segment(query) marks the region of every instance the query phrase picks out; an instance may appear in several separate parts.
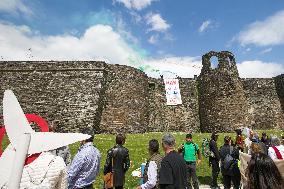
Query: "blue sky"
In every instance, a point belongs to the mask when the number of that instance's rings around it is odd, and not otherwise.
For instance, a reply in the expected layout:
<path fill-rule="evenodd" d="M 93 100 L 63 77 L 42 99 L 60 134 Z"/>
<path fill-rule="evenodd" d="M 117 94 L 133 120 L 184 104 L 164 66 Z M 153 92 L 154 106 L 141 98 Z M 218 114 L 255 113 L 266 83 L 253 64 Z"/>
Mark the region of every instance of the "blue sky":
<path fill-rule="evenodd" d="M 109 63 L 131 65 L 144 71 L 150 76 L 156 77 L 162 74 L 172 77 L 176 75 L 183 77 L 191 77 L 195 74 L 199 74 L 201 65 L 201 56 L 211 50 L 219 51 L 228 50 L 235 54 L 241 77 L 272 77 L 284 72 L 284 2 L 280 0 L 252 0 L 248 1 L 242 0 L 235 1 L 221 0 L 201 0 L 197 1 L 183 0 L 52 0 L 45 1 L 40 0 L 0 0 L 0 55 L 2 60 L 104 60 Z"/>

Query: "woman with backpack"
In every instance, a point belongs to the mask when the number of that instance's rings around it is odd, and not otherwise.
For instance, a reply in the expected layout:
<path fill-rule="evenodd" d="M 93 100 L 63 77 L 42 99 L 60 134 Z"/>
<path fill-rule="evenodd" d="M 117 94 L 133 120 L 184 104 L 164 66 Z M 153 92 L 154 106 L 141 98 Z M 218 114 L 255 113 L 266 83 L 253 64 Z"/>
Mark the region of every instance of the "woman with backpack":
<path fill-rule="evenodd" d="M 230 189 L 231 187 L 231 182 L 233 182 L 233 188 L 235 189 L 239 189 L 240 185 L 241 176 L 240 171 L 238 165 L 239 153 L 238 149 L 232 146 L 231 143 L 231 137 L 229 136 L 225 136 L 224 141 L 224 145 L 220 148 L 221 166 L 221 172 L 223 176 L 223 181 L 224 189 Z"/>

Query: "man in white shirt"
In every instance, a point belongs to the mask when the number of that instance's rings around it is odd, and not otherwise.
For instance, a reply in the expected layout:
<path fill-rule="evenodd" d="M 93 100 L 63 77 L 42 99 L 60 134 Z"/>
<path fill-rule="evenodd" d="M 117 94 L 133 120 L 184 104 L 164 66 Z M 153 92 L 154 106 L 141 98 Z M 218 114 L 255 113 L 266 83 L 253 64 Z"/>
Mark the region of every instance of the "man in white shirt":
<path fill-rule="evenodd" d="M 163 157 L 159 154 L 159 142 L 155 139 L 153 139 L 149 141 L 149 151 L 150 157 L 146 164 L 144 172 L 143 179 L 144 184 L 141 184 L 143 185 L 137 187 L 136 189 L 158 189 L 159 187 L 159 177 L 160 165 Z"/>
<path fill-rule="evenodd" d="M 282 136 L 282 138 L 281 145 L 279 139 L 277 137 L 273 137 L 271 138 L 271 142 L 272 146 L 268 148 L 268 154 L 273 160 L 278 159 L 283 160 L 284 158 L 284 136 Z"/>

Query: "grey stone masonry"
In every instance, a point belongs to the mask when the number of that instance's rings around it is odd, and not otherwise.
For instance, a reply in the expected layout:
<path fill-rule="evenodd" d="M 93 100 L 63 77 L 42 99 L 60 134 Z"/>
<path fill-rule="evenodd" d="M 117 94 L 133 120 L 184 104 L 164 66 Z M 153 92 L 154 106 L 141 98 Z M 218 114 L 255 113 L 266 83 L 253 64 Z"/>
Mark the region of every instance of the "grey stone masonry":
<path fill-rule="evenodd" d="M 201 123 L 200 127 L 202 132 L 220 131 L 222 132 L 231 131 L 239 127 L 245 126 L 249 126 L 248 106 L 241 81 L 239 77 L 234 56 L 232 53 L 226 51 L 218 52 L 212 51 L 202 56 L 202 68 L 201 73 L 198 78 L 199 107 L 200 123 Z M 214 70 L 211 66 L 210 58 L 214 56 L 218 57 L 218 65 Z"/>
<path fill-rule="evenodd" d="M 284 119 L 283 115 L 284 105 L 284 75 L 280 75 L 274 78 L 262 79 L 243 79 L 239 78 L 234 55 L 227 51 L 217 52 L 211 51 L 202 57 L 202 70 L 197 79 L 189 78 L 178 78 L 183 104 L 175 106 L 167 106 L 164 83 L 162 78 L 157 79 L 151 78 L 141 71 L 135 68 L 127 66 L 110 64 L 97 61 L 20 61 L 0 61 L 0 99 L 2 99 L 4 90 L 10 89 L 14 91 L 25 113 L 33 113 L 43 117 L 50 126 L 54 126 L 57 132 L 77 132 L 86 127 L 93 129 L 96 133 L 134 133 L 174 131 L 193 132 L 232 131 L 239 127 L 245 126 L 262 129 L 284 128 Z M 218 68 L 212 69 L 210 60 L 215 55 L 218 59 Z M 0 103 L 0 111 L 2 115 L 2 103 Z M 3 125 L 3 119 L 0 119 L 0 124 Z"/>

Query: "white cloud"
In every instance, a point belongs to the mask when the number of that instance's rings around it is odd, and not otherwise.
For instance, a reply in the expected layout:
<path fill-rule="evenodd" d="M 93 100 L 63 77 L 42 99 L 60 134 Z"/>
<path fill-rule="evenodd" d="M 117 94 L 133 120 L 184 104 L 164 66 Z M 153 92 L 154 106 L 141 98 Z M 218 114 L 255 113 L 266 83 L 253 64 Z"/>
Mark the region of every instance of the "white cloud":
<path fill-rule="evenodd" d="M 265 49 L 260 52 L 260 54 L 263 54 L 268 53 L 272 51 L 272 50 L 271 46 L 270 48 Z"/>
<path fill-rule="evenodd" d="M 150 29 L 148 29 L 148 31 L 152 31 L 163 32 L 167 31 L 171 26 L 166 22 L 167 21 L 163 19 L 160 14 L 156 14 L 150 13 L 148 14 L 147 14 L 145 18 L 146 18 L 146 22 L 149 26 L 150 24 Z"/>
<path fill-rule="evenodd" d="M 31 9 L 25 5 L 23 4 L 22 0 L 0 0 L 0 12 L 5 12 L 14 14 L 19 13 L 23 13 L 27 15 L 31 15 L 32 13 Z"/>
<path fill-rule="evenodd" d="M 201 25 L 198 30 L 200 34 L 201 33 L 202 33 L 210 29 L 213 29 L 218 27 L 218 23 L 215 22 L 211 20 L 207 20 L 205 21 L 201 24 Z"/>
<path fill-rule="evenodd" d="M 158 40 L 159 36 L 158 38 L 158 35 L 151 35 L 149 39 L 148 40 L 149 43 L 152 44 L 156 44 Z"/>
<path fill-rule="evenodd" d="M 209 20 L 206 21 L 205 20 L 199 28 L 199 31 L 200 33 L 204 31 L 208 28 L 211 23 L 211 21 Z"/>
<path fill-rule="evenodd" d="M 71 34 L 59 35 L 42 35 L 37 31 L 32 31 L 28 26 L 17 26 L 0 22 L 0 55 L 2 60 L 13 60 L 17 61 L 28 60 L 103 60 L 109 63 L 127 65 L 139 68 L 142 67 L 147 74 L 152 77 L 159 77 L 161 73 L 167 77 L 174 77 L 177 75 L 186 78 L 191 78 L 195 75 L 199 75 L 202 66 L 200 57 L 192 57 L 188 56 L 182 57 L 169 56 L 168 58 L 151 58 L 143 56 L 143 52 L 133 48 L 122 38 L 120 34 L 114 31 L 113 28 L 107 25 L 96 25 L 88 28 L 81 36 L 77 37 Z M 257 60 L 253 61 L 245 61 L 237 65 L 239 71 L 240 77 L 259 78 L 269 78 L 280 74 L 284 72 L 284 68 L 281 64 L 264 62 Z"/>
<path fill-rule="evenodd" d="M 245 61 L 237 65 L 240 77 L 245 78 L 269 78 L 274 77 L 280 74 L 284 73 L 284 68 L 282 65 L 275 63 L 264 62 L 257 60 L 253 60 L 255 61 Z"/>
<path fill-rule="evenodd" d="M 263 21 L 257 21 L 249 25 L 246 30 L 242 31 L 241 31 L 239 35 L 234 38 L 237 39 L 241 45 L 245 46 L 246 45 L 253 44 L 257 46 L 262 46 L 275 45 L 284 44 L 284 11 L 281 11 L 267 18 Z"/>
<path fill-rule="evenodd" d="M 131 9 L 141 10 L 147 7 L 148 6 L 150 6 L 153 1 L 156 1 L 154 0 L 114 0 L 114 2 L 123 3 L 126 8 Z"/>
<path fill-rule="evenodd" d="M 172 56 L 172 57 L 157 59 L 151 59 L 145 60 L 144 64 L 149 66 L 149 68 L 145 70 L 145 71 L 148 76 L 155 77 L 160 77 L 160 74 L 164 75 L 164 78 L 172 78 L 176 76 L 177 74 L 179 77 L 188 78 L 193 78 L 195 74 L 196 75 L 200 74 L 201 67 L 202 67 L 200 58 L 196 57 L 191 57 L 187 56 L 183 57 L 176 57 Z M 157 72 L 153 71 L 151 70 L 158 70 Z"/>
<path fill-rule="evenodd" d="M 0 55 L 5 60 L 104 60 L 110 63 L 117 64 L 129 64 L 129 56 L 137 56 L 136 51 L 131 48 L 123 39 L 120 35 L 113 30 L 112 27 L 105 25 L 98 25 L 88 28 L 82 36 L 78 37 L 71 35 L 73 34 L 59 35 L 45 35 L 35 34 L 38 32 L 31 31 L 29 27 L 25 26 L 17 26 L 10 24 L 6 24 L 0 23 Z M 31 51 L 27 50 L 31 47 Z"/>

